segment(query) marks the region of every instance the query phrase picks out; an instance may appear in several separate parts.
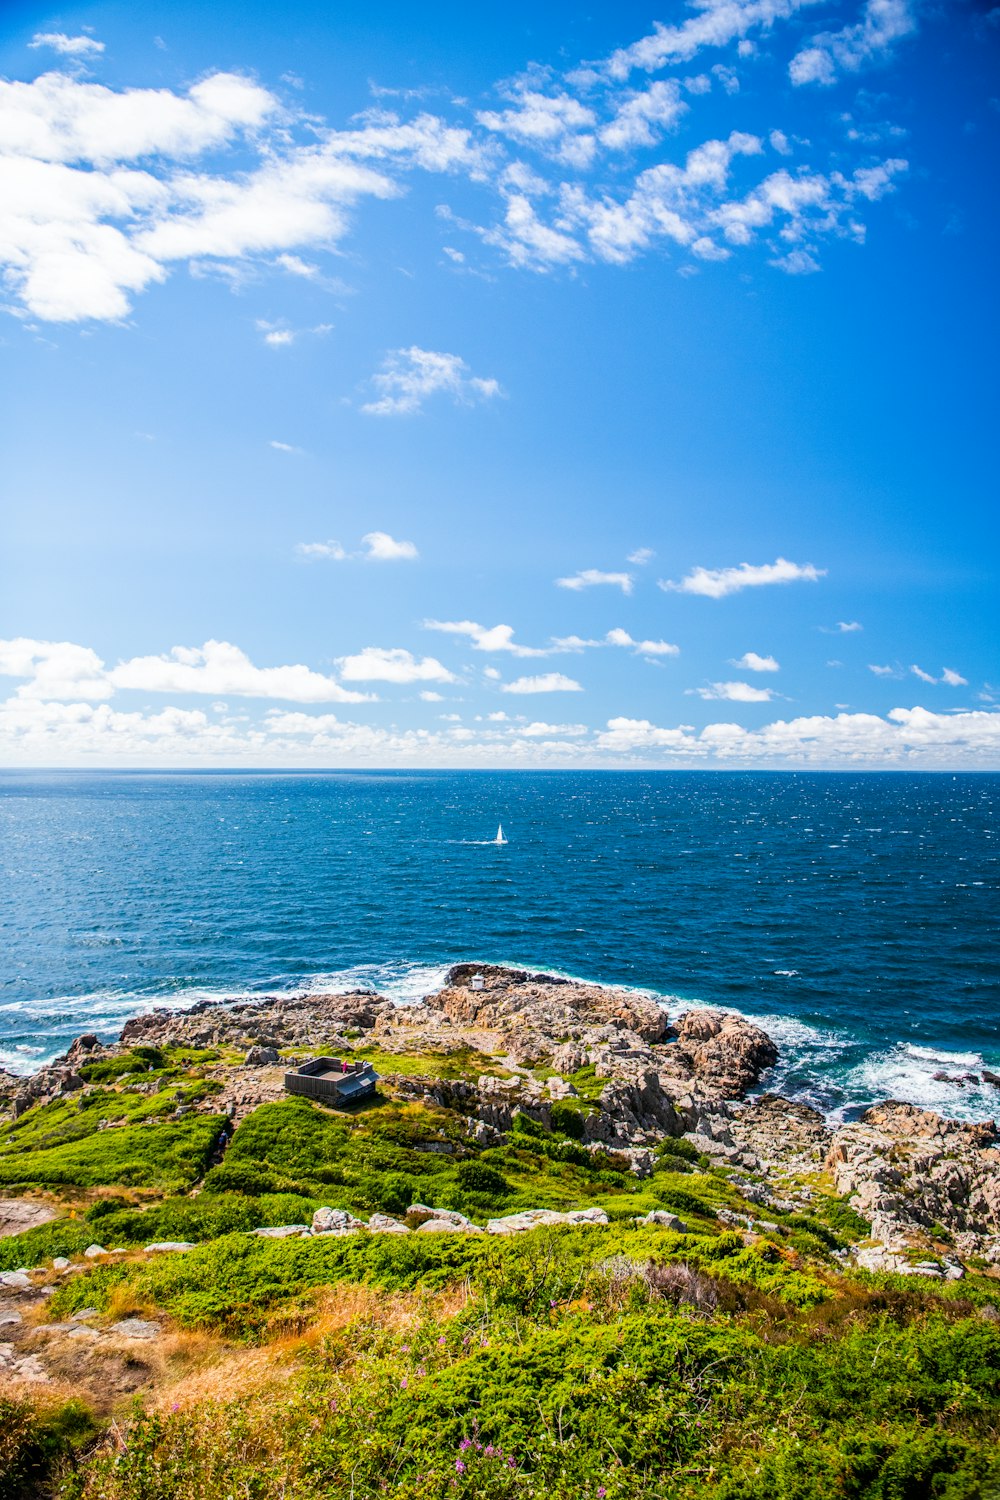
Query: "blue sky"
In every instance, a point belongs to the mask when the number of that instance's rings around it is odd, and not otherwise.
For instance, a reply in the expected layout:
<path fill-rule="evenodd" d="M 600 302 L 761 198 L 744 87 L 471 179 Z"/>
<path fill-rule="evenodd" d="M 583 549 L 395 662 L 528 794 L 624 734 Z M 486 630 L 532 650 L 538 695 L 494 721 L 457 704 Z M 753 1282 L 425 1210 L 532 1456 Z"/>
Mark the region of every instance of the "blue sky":
<path fill-rule="evenodd" d="M 996 301 L 1000 11 L 911 0 L 712 0 L 700 5 L 507 7 L 214 4 L 5 4 L 0 37 L 0 358 L 4 363 L 0 759 L 5 765 L 1000 766 L 1000 663 L 997 650 Z"/>

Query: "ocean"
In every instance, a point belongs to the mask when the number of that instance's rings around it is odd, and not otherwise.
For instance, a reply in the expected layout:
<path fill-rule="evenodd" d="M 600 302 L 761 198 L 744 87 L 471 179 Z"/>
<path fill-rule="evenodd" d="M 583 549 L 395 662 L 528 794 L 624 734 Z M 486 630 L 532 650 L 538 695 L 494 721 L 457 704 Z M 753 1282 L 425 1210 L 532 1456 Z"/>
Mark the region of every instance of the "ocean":
<path fill-rule="evenodd" d="M 182 1007 L 202 998 L 375 986 L 404 1004 L 437 987 L 448 965 L 463 958 L 525 966 L 653 992 L 673 1014 L 692 1005 L 723 1005 L 755 1018 L 775 1037 L 782 1057 L 767 1085 L 841 1118 L 880 1098 L 900 1098 L 967 1120 L 1000 1115 L 1000 1087 L 960 1078 L 1000 1067 L 1000 871 L 997 828 L 1000 776 L 988 774 L 659 772 L 13 772 L 0 772 L 0 1065 L 22 1074 L 36 1069 L 86 1029 L 111 1040 L 127 1017 L 155 1006 Z M 489 844 L 501 819 L 509 844 Z"/>

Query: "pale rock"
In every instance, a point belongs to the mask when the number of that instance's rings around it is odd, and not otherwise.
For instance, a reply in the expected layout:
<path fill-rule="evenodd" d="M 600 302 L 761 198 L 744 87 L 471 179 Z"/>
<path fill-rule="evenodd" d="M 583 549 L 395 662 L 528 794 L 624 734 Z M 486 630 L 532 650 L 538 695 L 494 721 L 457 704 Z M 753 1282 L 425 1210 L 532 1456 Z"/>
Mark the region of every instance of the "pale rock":
<path fill-rule="evenodd" d="M 685 1234 L 689 1232 L 687 1226 L 679 1217 L 665 1210 L 656 1209 L 651 1211 L 636 1221 L 640 1224 L 655 1225 L 679 1233 Z"/>
<path fill-rule="evenodd" d="M 195 1248 L 194 1242 L 163 1241 L 147 1244 L 144 1248 L 146 1253 L 179 1253 L 188 1251 Z"/>
<path fill-rule="evenodd" d="M 406 1234 L 410 1232 L 407 1226 L 391 1216 L 380 1213 L 371 1214 L 368 1224 L 369 1231 L 373 1233 Z"/>
<path fill-rule="evenodd" d="M 132 1317 L 115 1322 L 108 1330 L 109 1334 L 131 1339 L 150 1340 L 158 1337 L 162 1331 L 160 1325 L 151 1321 Z"/>
<path fill-rule="evenodd" d="M 364 1227 L 364 1221 L 344 1210 L 323 1206 L 315 1211 L 312 1221 L 312 1230 L 314 1234 L 351 1232 Z M 308 1226 L 295 1226 L 300 1230 Z"/>

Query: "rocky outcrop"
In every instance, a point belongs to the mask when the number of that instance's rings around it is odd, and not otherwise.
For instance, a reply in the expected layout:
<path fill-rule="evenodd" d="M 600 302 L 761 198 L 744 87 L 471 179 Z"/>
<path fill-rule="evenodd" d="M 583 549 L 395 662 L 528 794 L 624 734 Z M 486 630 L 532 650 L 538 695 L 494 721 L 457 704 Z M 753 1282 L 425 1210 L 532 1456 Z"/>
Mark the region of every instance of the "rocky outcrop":
<path fill-rule="evenodd" d="M 157 1009 L 128 1021 L 121 1034 L 122 1046 L 163 1045 L 180 1042 L 193 1047 L 228 1045 L 244 1049 L 252 1047 L 272 1048 L 308 1046 L 317 1050 L 345 1045 L 344 1031 L 365 1031 L 373 1029 L 379 1016 L 395 1009 L 393 1002 L 373 991 L 355 991 L 344 995 L 268 996 L 229 1003 L 203 1001 L 182 1012 Z"/>
<path fill-rule="evenodd" d="M 688 1065 L 695 1078 L 713 1092 L 725 1098 L 741 1098 L 778 1060 L 778 1049 L 770 1037 L 761 1029 L 735 1013 L 712 1010 L 692 1010 L 682 1016 L 676 1026 L 676 1051 Z"/>
<path fill-rule="evenodd" d="M 977 1256 L 1000 1266 L 1000 1135 L 994 1122 L 963 1125 L 905 1103 L 892 1101 L 872 1107 L 857 1121 L 842 1127 L 833 1135 L 826 1161 L 838 1192 L 848 1196 L 853 1206 L 872 1222 L 872 1239 L 896 1252 L 950 1239 L 961 1256 Z"/>

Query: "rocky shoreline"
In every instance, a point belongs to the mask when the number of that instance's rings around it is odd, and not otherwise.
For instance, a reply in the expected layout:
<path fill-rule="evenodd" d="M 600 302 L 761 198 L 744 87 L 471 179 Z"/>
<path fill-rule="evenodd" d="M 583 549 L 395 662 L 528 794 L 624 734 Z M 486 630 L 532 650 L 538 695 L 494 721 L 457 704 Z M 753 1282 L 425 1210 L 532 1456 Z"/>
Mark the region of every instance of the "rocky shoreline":
<path fill-rule="evenodd" d="M 241 1055 L 213 1069 L 220 1087 L 209 1107 L 228 1115 L 235 1126 L 261 1104 L 282 1098 L 285 1059 L 367 1047 L 379 1049 L 381 1077 L 396 1096 L 453 1111 L 464 1120 L 470 1140 L 485 1146 L 503 1141 L 519 1113 L 549 1129 L 553 1106 L 574 1099 L 581 1107 L 584 1148 L 619 1152 L 639 1178 L 651 1172 L 654 1148 L 666 1137 L 683 1137 L 714 1164 L 728 1168 L 746 1200 L 760 1205 L 762 1219 L 739 1226 L 749 1231 L 767 1227 L 767 1210 L 805 1211 L 819 1185 L 840 1195 L 871 1225 L 871 1235 L 850 1252 L 859 1267 L 958 1278 L 967 1266 L 1000 1273 L 1000 1135 L 994 1122 L 964 1125 L 896 1100 L 877 1104 L 849 1124 L 833 1126 L 808 1106 L 758 1090 L 778 1059 L 778 1047 L 764 1031 L 737 1014 L 718 1010 L 691 1010 L 671 1022 L 660 1005 L 633 992 L 487 965 L 459 964 L 449 972 L 443 989 L 406 1008 L 374 992 L 200 1003 L 183 1012 L 154 1011 L 127 1022 L 116 1045 L 102 1046 L 95 1036 L 79 1037 L 64 1057 L 26 1080 L 0 1073 L 0 1107 L 12 1115 L 85 1087 L 79 1068 L 139 1046 L 222 1047 Z M 437 1077 L 408 1073 L 402 1059 L 416 1052 L 444 1056 L 480 1055 L 485 1064 L 476 1077 Z M 583 1069 L 593 1082 L 583 1099 L 571 1079 Z"/>

